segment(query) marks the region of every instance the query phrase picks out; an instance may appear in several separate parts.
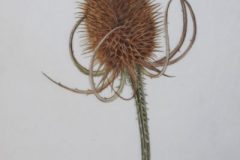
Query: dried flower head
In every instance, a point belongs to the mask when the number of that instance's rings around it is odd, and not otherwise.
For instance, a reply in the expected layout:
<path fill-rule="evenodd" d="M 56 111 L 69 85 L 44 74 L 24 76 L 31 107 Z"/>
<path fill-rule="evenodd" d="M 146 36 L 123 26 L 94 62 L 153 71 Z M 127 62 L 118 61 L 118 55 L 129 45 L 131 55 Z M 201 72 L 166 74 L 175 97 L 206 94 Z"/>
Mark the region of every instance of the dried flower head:
<path fill-rule="evenodd" d="M 180 0 L 183 13 L 183 28 L 181 37 L 176 47 L 171 51 L 169 47 L 168 28 L 168 14 L 171 1 L 168 4 L 163 19 L 160 12 L 160 5 L 150 0 L 85 0 L 85 2 L 80 4 L 80 7 L 82 16 L 73 28 L 70 38 L 70 53 L 75 64 L 81 72 L 89 76 L 92 89 L 86 90 L 73 89 L 56 82 L 45 74 L 45 76 L 55 83 L 64 88 L 77 93 L 90 94 L 95 94 L 98 99 L 105 102 L 109 102 L 119 97 L 126 100 L 132 99 L 134 96 L 130 98 L 124 98 L 121 96 L 121 92 L 128 78 L 132 83 L 134 91 L 136 90 L 137 72 L 137 68 L 138 66 L 143 74 L 152 78 L 158 77 L 162 75 L 167 76 L 165 73 L 167 66 L 175 63 L 182 59 L 190 49 L 195 41 L 196 33 L 196 23 L 194 14 L 191 5 L 185 0 Z M 73 37 L 82 22 L 85 22 L 85 31 L 87 34 L 86 39 L 88 52 L 93 53 L 90 66 L 88 69 L 78 62 L 74 54 L 73 45 Z M 192 40 L 184 52 L 178 57 L 174 59 L 174 58 L 181 48 L 186 38 L 188 22 L 187 9 L 189 10 L 193 24 L 193 29 Z M 99 95 L 103 90 L 110 86 L 113 90 L 113 83 L 119 76 L 121 77 L 120 86 L 113 96 L 106 98 Z M 154 51 L 155 51 L 164 46 L 157 43 L 157 37 L 165 37 L 165 42 L 166 56 L 158 60 L 155 59 Z M 101 76 L 101 80 L 96 87 L 94 77 Z M 94 66 L 98 66 L 98 70 L 94 70 Z"/>
<path fill-rule="evenodd" d="M 142 74 L 152 78 L 156 78 L 162 75 L 167 76 L 165 72 L 168 66 L 177 62 L 185 56 L 191 48 L 195 40 L 197 29 L 195 17 L 192 7 L 186 0 L 180 0 L 182 11 L 182 15 L 183 25 L 180 39 L 176 46 L 171 50 L 168 33 L 168 18 L 169 8 L 172 0 L 168 2 L 163 18 L 161 15 L 159 5 L 152 0 L 86 0 L 80 6 L 82 16 L 75 25 L 71 33 L 69 46 L 72 59 L 79 71 L 89 76 L 91 89 L 87 90 L 72 89 L 55 81 L 45 74 L 44 74 L 49 80 L 66 89 L 77 93 L 86 94 L 94 94 L 100 100 L 104 102 L 110 102 L 119 97 L 125 100 L 129 100 L 135 98 L 137 109 L 139 128 L 141 136 L 142 160 L 150 160 L 150 143 L 148 129 L 148 120 L 147 116 L 145 96 L 143 88 L 143 83 Z M 78 28 L 84 21 L 87 46 L 86 50 L 91 54 L 91 59 L 89 69 L 80 64 L 75 56 L 73 46 L 73 38 Z M 190 42 L 185 49 L 179 56 L 174 58 L 183 46 L 187 36 L 189 16 L 193 24 L 193 32 Z M 129 98 L 122 98 L 121 93 L 128 79 L 130 81 L 133 89 L 133 95 Z M 114 92 L 112 96 L 107 98 L 100 95 L 102 91 L 110 86 Z M 160 47 L 165 48 L 165 56 L 159 59 L 156 59 L 155 53 Z M 120 76 L 120 83 L 117 90 L 114 89 L 114 83 Z M 164 37 L 165 44 L 159 44 L 157 40 L 160 37 Z M 98 84 L 95 83 L 94 77 L 100 77 Z"/>
<path fill-rule="evenodd" d="M 122 0 L 118 1 L 104 0 L 89 0 L 83 5 L 83 9 L 85 17 L 87 32 L 88 33 L 89 47 L 93 52 L 105 35 L 107 35 L 111 30 L 115 29 L 105 40 L 99 48 L 96 57 L 100 64 L 104 66 L 104 70 L 108 71 L 112 71 L 114 75 L 118 75 L 122 70 L 127 70 L 133 80 L 136 76 L 135 69 L 136 65 L 140 65 L 146 68 L 153 54 L 153 50 L 157 48 L 156 39 L 159 33 L 160 29 L 158 29 L 157 24 L 158 24 L 157 20 L 159 17 L 157 4 L 152 4 L 148 1 L 144 0 Z"/>

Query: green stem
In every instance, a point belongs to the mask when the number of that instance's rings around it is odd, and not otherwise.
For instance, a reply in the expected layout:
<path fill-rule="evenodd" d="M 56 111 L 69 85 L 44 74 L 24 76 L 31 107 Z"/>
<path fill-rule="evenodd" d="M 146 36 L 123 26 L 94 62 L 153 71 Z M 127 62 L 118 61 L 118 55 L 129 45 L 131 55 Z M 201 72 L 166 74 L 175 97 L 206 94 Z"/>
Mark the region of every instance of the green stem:
<path fill-rule="evenodd" d="M 135 98 L 136 105 L 138 118 L 139 128 L 140 132 L 141 146 L 142 156 L 142 160 L 150 160 L 150 144 L 148 126 L 148 120 L 146 104 L 145 98 L 144 87 L 143 79 L 142 75 L 142 71 L 140 67 L 137 67 L 137 82 L 136 86 L 137 88 Z"/>

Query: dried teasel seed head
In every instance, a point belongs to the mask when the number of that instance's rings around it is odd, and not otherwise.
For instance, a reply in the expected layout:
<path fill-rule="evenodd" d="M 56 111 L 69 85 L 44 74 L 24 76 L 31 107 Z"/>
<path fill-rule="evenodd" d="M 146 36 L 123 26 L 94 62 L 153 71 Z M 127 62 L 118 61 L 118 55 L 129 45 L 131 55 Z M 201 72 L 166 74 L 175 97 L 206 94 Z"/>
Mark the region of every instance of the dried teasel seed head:
<path fill-rule="evenodd" d="M 168 18 L 169 8 L 172 0 L 169 1 L 164 12 L 164 20 L 162 14 L 158 12 L 160 10 L 159 5 L 154 3 L 154 0 L 85 0 L 80 6 L 82 15 L 73 28 L 70 35 L 69 47 L 72 60 L 80 72 L 89 76 L 89 81 L 92 89 L 83 90 L 71 88 L 56 81 L 44 73 L 43 74 L 51 81 L 61 87 L 70 91 L 81 94 L 93 94 L 100 100 L 104 102 L 110 102 L 119 97 L 125 100 L 129 100 L 133 98 L 136 92 L 139 88 L 138 81 L 141 77 L 141 73 L 151 78 L 156 78 L 163 75 L 169 77 L 165 72 L 168 66 L 176 63 L 185 57 L 192 47 L 196 39 L 197 31 L 197 24 L 195 14 L 192 7 L 187 0 L 180 0 L 182 11 L 182 21 L 183 19 L 182 32 L 180 38 L 176 46 L 171 49 L 170 44 L 168 26 Z M 87 53 L 92 52 L 90 66 L 88 69 L 78 61 L 74 54 L 73 42 L 75 33 L 83 21 L 85 24 L 84 33 L 86 33 L 86 37 L 87 45 L 86 49 Z M 134 91 L 132 98 L 122 98 L 121 93 L 126 83 L 127 78 L 130 78 Z M 186 37 L 188 32 L 188 18 L 189 14 L 191 18 L 193 28 L 190 42 L 178 57 L 176 56 L 180 51 L 186 41 Z M 165 56 L 156 60 L 154 53 L 160 47 L 156 38 L 161 37 L 164 39 Z M 100 93 L 110 86 L 115 93 L 115 94 L 109 98 L 100 96 Z M 120 77 L 120 82 L 119 86 L 116 86 L 117 90 L 114 89 L 114 81 Z M 100 77 L 99 82 L 96 84 L 93 77 Z M 100 65 L 94 69 L 94 65 Z M 163 37 L 159 34 L 163 33 Z M 150 72 L 152 71 L 156 73 L 156 74 Z"/>
<path fill-rule="evenodd" d="M 127 70 L 132 79 L 136 79 L 135 70 L 136 65 L 139 65 L 143 67 L 147 67 L 151 66 L 149 62 L 153 55 L 153 52 L 157 47 L 156 39 L 159 34 L 160 29 L 159 28 L 159 4 L 154 4 L 148 0 L 86 0 L 82 7 L 85 19 L 87 38 L 88 44 L 89 44 L 88 48 L 93 51 L 97 46 L 104 36 L 116 27 L 121 27 L 110 35 L 109 35 L 99 49 L 98 49 L 96 57 L 99 63 L 105 66 L 105 70 L 114 72 L 115 73 L 119 73 L 124 70 Z"/>

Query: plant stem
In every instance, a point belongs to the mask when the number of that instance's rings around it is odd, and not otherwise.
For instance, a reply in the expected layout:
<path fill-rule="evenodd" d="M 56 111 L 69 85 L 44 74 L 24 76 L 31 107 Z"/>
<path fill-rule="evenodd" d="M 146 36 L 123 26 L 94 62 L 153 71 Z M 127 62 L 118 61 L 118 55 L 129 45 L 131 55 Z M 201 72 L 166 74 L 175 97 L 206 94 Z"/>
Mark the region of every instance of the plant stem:
<path fill-rule="evenodd" d="M 144 85 L 143 81 L 142 72 L 141 68 L 138 65 L 137 70 L 137 79 L 135 100 L 136 104 L 138 118 L 139 128 L 140 134 L 141 144 L 142 160 L 150 160 L 150 144 L 148 126 L 148 120 L 146 104 L 144 89 Z"/>

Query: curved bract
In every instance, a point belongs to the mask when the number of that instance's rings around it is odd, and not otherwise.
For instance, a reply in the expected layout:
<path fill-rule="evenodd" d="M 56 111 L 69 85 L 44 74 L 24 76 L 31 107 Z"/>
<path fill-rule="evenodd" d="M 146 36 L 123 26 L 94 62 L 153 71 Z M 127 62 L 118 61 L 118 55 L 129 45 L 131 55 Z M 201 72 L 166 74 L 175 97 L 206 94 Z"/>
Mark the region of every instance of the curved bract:
<path fill-rule="evenodd" d="M 71 32 L 69 42 L 69 49 L 72 60 L 80 72 L 88 76 L 91 87 L 90 89 L 82 90 L 72 88 L 55 81 L 47 75 L 43 74 L 50 80 L 61 87 L 73 92 L 81 94 L 93 94 L 100 100 L 104 102 L 110 102 L 119 97 L 124 100 L 130 100 L 135 96 L 137 86 L 135 86 L 137 79 L 136 66 L 142 67 L 141 72 L 146 76 L 152 78 L 157 78 L 161 76 L 172 77 L 165 73 L 168 66 L 176 63 L 186 56 L 186 55 L 192 47 L 196 39 L 197 29 L 195 14 L 191 6 L 187 0 L 180 0 L 182 12 L 182 19 L 183 23 L 181 36 L 176 46 L 171 49 L 170 44 L 168 25 L 169 13 L 169 9 L 173 0 L 168 1 L 164 15 L 164 19 L 161 18 L 161 13 L 159 13 L 159 4 L 155 4 L 154 1 L 144 0 L 122 0 L 118 1 L 106 0 L 86 0 L 81 6 L 83 15 L 74 26 Z M 75 36 L 80 25 L 85 25 L 85 33 L 87 33 L 86 41 L 88 45 L 88 49 L 92 52 L 91 59 L 89 67 L 83 66 L 77 59 L 75 55 L 78 54 L 74 49 L 73 42 Z M 165 56 L 155 61 L 153 51 L 160 47 L 156 40 L 163 33 L 164 40 Z M 121 93 L 128 78 L 132 82 L 133 88 L 133 96 L 129 98 L 124 98 Z M 186 37 L 189 31 L 189 22 L 193 23 L 191 40 L 190 42 L 179 56 L 176 55 L 183 47 L 186 41 Z M 111 97 L 103 97 L 99 94 L 108 87 L 115 92 Z M 120 77 L 119 86 L 116 91 L 113 86 L 118 77 Z M 96 86 L 94 77 L 99 77 L 100 81 Z M 92 69 L 97 65 L 99 66 L 96 70 Z M 192 21 L 188 21 L 190 17 Z"/>
<path fill-rule="evenodd" d="M 71 57 L 74 63 L 81 73 L 82 72 L 84 74 L 89 75 L 89 70 L 85 67 L 79 63 L 74 54 L 73 43 L 74 36 L 76 33 L 77 29 L 83 21 L 84 19 L 84 17 L 83 17 L 81 18 L 80 18 L 74 26 L 71 32 L 69 42 L 69 49 Z M 99 76 L 103 75 L 105 71 L 103 70 L 99 71 L 94 71 L 93 74 L 95 76 Z"/>
<path fill-rule="evenodd" d="M 170 65 L 174 64 L 179 61 L 186 56 L 187 53 L 189 52 L 193 45 L 196 39 L 197 29 L 197 27 L 195 15 L 193 10 L 191 6 L 188 1 L 184 0 L 180 0 L 183 14 L 183 28 L 182 32 L 181 37 L 176 47 L 171 51 L 170 52 L 168 65 Z M 187 32 L 188 26 L 188 20 L 187 9 L 189 10 L 191 18 L 193 25 L 193 31 L 189 45 L 187 47 L 180 56 L 174 59 L 173 59 L 175 55 L 179 52 L 183 45 L 186 39 Z M 165 57 L 163 58 L 161 58 L 161 59 L 154 62 L 157 66 L 163 66 L 167 60 L 169 58 Z M 165 28 L 168 28 L 167 24 L 168 20 L 168 18 L 169 6 L 172 0 L 170 0 L 168 4 L 168 6 L 165 13 Z"/>
<path fill-rule="evenodd" d="M 136 103 L 141 143 L 142 160 L 150 160 L 150 141 L 148 127 L 148 121 L 143 79 L 143 75 L 153 78 L 157 78 L 161 76 L 172 77 L 165 73 L 168 66 L 176 63 L 186 56 L 196 40 L 197 28 L 196 20 L 194 12 L 187 0 L 180 0 L 182 12 L 182 32 L 179 41 L 173 49 L 170 48 L 169 28 L 168 24 L 169 14 L 169 10 L 172 0 L 168 1 L 164 15 L 164 19 L 162 19 L 159 12 L 159 5 L 152 0 L 85 0 L 81 7 L 83 15 L 74 26 L 71 32 L 69 42 L 69 51 L 73 62 L 80 72 L 89 77 L 90 89 L 83 90 L 71 88 L 56 81 L 51 78 L 47 74 L 43 73 L 50 81 L 63 88 L 78 94 L 94 94 L 101 102 L 111 102 L 118 98 L 125 100 L 130 100 L 134 98 Z M 87 48 L 90 52 L 91 56 L 89 67 L 86 67 L 79 62 L 76 57 L 77 52 L 74 51 L 73 41 L 78 29 L 80 25 L 85 25 Z M 189 13 L 193 28 L 190 42 L 179 56 L 177 55 L 186 42 L 186 38 L 189 33 Z M 122 97 L 122 92 L 127 82 L 130 82 L 133 92 L 130 98 Z M 161 47 L 165 49 L 165 56 L 156 61 L 154 51 Z M 106 89 L 111 89 L 114 93 L 108 97 L 101 96 Z M 164 37 L 164 44 L 158 44 L 157 38 Z M 119 79 L 119 83 L 116 88 L 114 85 Z M 95 81 L 98 77 L 98 82 Z"/>
<path fill-rule="evenodd" d="M 122 28 L 122 26 L 118 26 L 120 27 L 117 27 L 112 30 L 105 35 L 101 40 L 96 47 L 94 51 L 94 55 L 92 57 L 90 64 L 89 76 L 90 82 L 92 89 L 93 90 L 95 95 L 100 101 L 105 102 L 110 102 L 116 99 L 117 98 L 117 94 L 115 94 L 112 96 L 108 98 L 104 97 L 102 97 L 99 93 L 98 91 L 97 93 L 97 89 L 95 85 L 93 73 L 93 68 L 95 59 L 97 55 L 97 53 L 99 49 L 103 44 L 108 37 L 117 30 Z M 122 89 L 123 86 L 119 88 L 119 93 Z M 115 77 L 118 75 L 114 76 L 114 80 L 115 78 Z"/>

